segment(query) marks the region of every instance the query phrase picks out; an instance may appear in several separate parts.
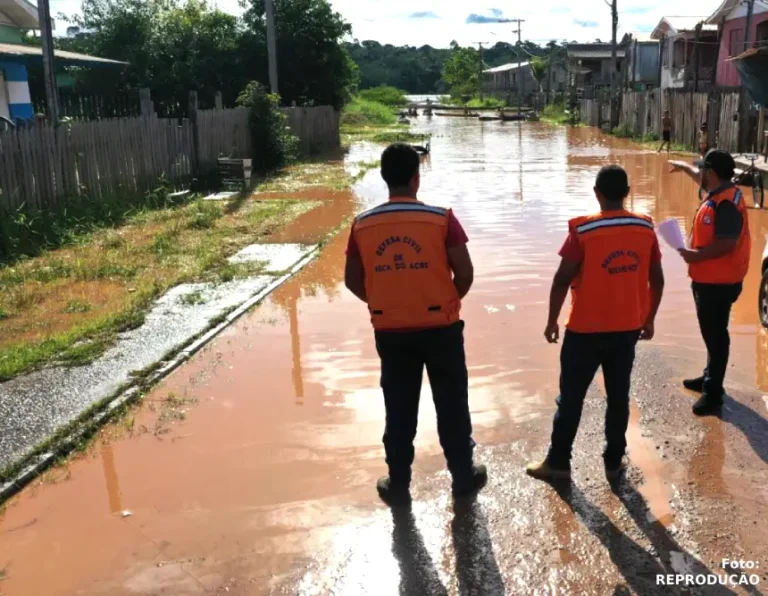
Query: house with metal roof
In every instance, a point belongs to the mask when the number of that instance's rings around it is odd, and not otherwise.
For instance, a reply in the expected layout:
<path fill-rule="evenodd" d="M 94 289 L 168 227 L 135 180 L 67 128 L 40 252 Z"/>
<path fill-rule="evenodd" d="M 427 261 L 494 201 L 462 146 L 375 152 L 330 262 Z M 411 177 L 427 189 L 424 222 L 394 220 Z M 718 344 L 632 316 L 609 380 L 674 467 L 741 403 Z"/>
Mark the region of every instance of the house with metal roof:
<path fill-rule="evenodd" d="M 661 89 L 687 89 L 706 90 L 713 87 L 717 50 L 718 30 L 717 25 L 706 24 L 706 17 L 696 16 L 668 16 L 662 18 L 651 34 L 651 38 L 659 41 L 661 48 Z"/>
<path fill-rule="evenodd" d="M 517 96 L 519 87 L 522 87 L 521 91 L 526 97 L 532 93 L 539 91 L 539 83 L 535 80 L 530 62 L 509 63 L 486 69 L 482 72 L 482 88 L 484 92 L 500 97 L 509 96 Z M 551 70 L 551 92 L 562 92 L 565 88 L 566 73 L 564 67 L 555 65 Z M 548 86 L 546 77 L 542 83 L 542 91 L 546 91 Z"/>
<path fill-rule="evenodd" d="M 651 38 L 650 34 L 639 32 L 626 33 L 620 44 L 625 53 L 623 76 L 624 85 L 630 89 L 639 91 L 660 86 L 660 46 L 659 41 Z"/>
<path fill-rule="evenodd" d="M 724 0 L 720 6 L 706 21 L 709 26 L 721 27 L 720 43 L 717 54 L 717 85 L 724 87 L 733 87 L 741 85 L 741 78 L 733 60 L 747 49 L 768 47 L 768 3 L 760 1 L 754 3 L 749 36 L 750 43 L 746 44 L 747 7 L 745 3 L 738 0 Z"/>
<path fill-rule="evenodd" d="M 24 31 L 39 29 L 38 8 L 26 0 L 0 0 L 0 116 L 12 120 L 32 118 L 34 114 L 28 80 L 27 66 L 42 63 L 42 48 L 23 44 Z M 125 63 L 113 60 L 71 52 L 55 50 L 54 55 L 55 67 L 79 66 L 94 67 L 123 67 Z"/>
<path fill-rule="evenodd" d="M 577 90 L 577 94 L 589 98 L 594 90 L 603 87 L 609 87 L 611 83 L 612 44 L 608 43 L 596 42 L 598 43 L 574 43 L 566 44 L 566 49 L 571 83 Z M 625 57 L 625 48 L 618 47 L 617 53 L 616 79 L 620 84 L 623 64 Z"/>

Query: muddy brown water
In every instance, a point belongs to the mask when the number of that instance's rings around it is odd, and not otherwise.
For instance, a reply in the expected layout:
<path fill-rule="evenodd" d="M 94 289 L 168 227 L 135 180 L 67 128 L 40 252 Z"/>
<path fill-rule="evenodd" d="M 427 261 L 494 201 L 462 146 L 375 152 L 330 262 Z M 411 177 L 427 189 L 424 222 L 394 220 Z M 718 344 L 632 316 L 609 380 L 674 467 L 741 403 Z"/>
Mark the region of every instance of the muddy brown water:
<path fill-rule="evenodd" d="M 376 500 L 374 482 L 385 471 L 381 444 L 383 406 L 378 387 L 378 363 L 365 308 L 342 287 L 346 231 L 331 241 L 317 260 L 155 389 L 131 421 L 106 430 L 95 447 L 14 499 L 0 517 L 0 594 L 461 594 L 676 593 L 653 584 L 654 575 L 693 567 L 696 556 L 714 572 L 712 560 L 739 554 L 756 557 L 766 543 L 750 537 L 767 505 L 765 453 L 722 420 L 695 421 L 688 416 L 690 398 L 672 389 L 684 376 L 698 372 L 704 357 L 683 262 L 663 246 L 668 285 L 653 346 L 643 347 L 629 435 L 632 470 L 623 492 L 613 494 L 599 474 L 602 407 L 599 381 L 587 405 L 577 445 L 574 485 L 566 493 L 526 478 L 521 467 L 545 452 L 557 388 L 558 350 L 542 340 L 549 286 L 569 218 L 597 209 L 591 187 L 599 166 L 615 161 L 627 167 L 633 185 L 628 207 L 661 220 L 675 216 L 688 228 L 697 204 L 695 185 L 683 176 L 670 176 L 664 158 L 593 130 L 439 119 L 418 126 L 434 135 L 432 156 L 424 163 L 422 199 L 453 208 L 468 233 L 477 281 L 463 308 L 478 459 L 490 465 L 491 484 L 474 504 L 451 503 L 427 385 L 424 389 L 417 446 L 413 512 L 393 514 Z M 768 212 L 750 211 L 754 264 L 732 318 L 733 344 L 731 381 L 764 425 L 768 405 L 768 341 L 757 320 L 758 264 L 768 230 Z M 384 188 L 374 171 L 352 193 L 309 193 L 323 202 L 280 234 L 283 241 L 315 242 L 351 215 L 386 198 Z M 728 509 L 733 528 L 725 543 L 712 533 L 710 502 L 715 500 Z M 168 425 L 157 422 L 171 393 L 181 414 Z M 369 161 L 381 148 L 364 144 L 351 149 L 351 160 Z M 672 406 L 653 401 L 666 390 L 676 396 Z"/>

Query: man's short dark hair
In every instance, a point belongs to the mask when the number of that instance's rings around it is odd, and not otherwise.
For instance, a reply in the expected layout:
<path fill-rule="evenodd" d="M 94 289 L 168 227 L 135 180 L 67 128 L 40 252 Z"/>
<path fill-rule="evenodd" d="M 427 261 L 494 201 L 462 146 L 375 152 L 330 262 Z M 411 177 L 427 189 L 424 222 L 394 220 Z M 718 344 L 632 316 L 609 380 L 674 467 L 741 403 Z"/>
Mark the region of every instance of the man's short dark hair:
<path fill-rule="evenodd" d="M 627 196 L 629 192 L 629 184 L 627 172 L 621 166 L 615 165 L 610 165 L 602 168 L 597 176 L 596 183 L 596 188 L 607 200 L 619 202 L 624 200 Z"/>
<path fill-rule="evenodd" d="M 382 153 L 381 160 L 381 176 L 390 188 L 403 187 L 407 186 L 413 178 L 419 171 L 420 161 L 419 155 L 415 149 L 408 144 L 396 143 L 391 145 Z"/>

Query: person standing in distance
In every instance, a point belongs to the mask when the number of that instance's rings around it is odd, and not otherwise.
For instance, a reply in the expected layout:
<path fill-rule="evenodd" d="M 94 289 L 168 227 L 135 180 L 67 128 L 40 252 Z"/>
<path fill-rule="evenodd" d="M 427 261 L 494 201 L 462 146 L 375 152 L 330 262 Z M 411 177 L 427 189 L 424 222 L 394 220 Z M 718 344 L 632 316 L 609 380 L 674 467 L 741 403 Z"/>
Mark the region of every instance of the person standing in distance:
<path fill-rule="evenodd" d="M 746 202 L 741 192 L 732 182 L 735 171 L 734 158 L 726 151 L 714 149 L 692 166 L 684 162 L 671 161 L 672 172 L 684 172 L 700 185 L 700 204 L 695 217 L 689 243 L 690 247 L 679 251 L 688 266 L 700 329 L 707 349 L 707 363 L 702 376 L 683 381 L 685 388 L 703 395 L 693 406 L 693 412 L 698 415 L 716 414 L 722 405 L 724 396 L 724 380 L 729 359 L 730 339 L 728 328 L 731 308 L 741 294 L 743 281 L 748 271 L 751 249 L 751 240 Z"/>
<path fill-rule="evenodd" d="M 626 436 L 630 412 L 629 392 L 638 339 L 649 340 L 654 337 L 654 322 L 662 298 L 664 283 L 660 249 L 651 218 L 624 210 L 624 201 L 630 191 L 627 173 L 618 165 L 603 167 L 598 174 L 594 190 L 601 208 L 598 214 L 573 219 L 569 223 L 569 233 L 560 253 L 562 259 L 553 281 L 550 297 L 549 316 L 544 335 L 548 343 L 556 343 L 559 337 L 558 318 L 570 287 L 572 299 L 572 309 L 566 326 L 561 353 L 560 391 L 548 455 L 544 461 L 528 465 L 526 471 L 530 476 L 540 479 L 570 479 L 572 448 L 579 426 L 584 400 L 598 368 L 602 367 L 607 397 L 605 425 L 606 447 L 603 456 L 606 475 L 609 480 L 617 479 L 625 467 Z"/>
<path fill-rule="evenodd" d="M 377 351 L 381 361 L 381 380 L 386 412 L 384 443 L 389 476 L 378 480 L 377 490 L 384 501 L 393 505 L 408 502 L 423 371 L 426 366 L 437 415 L 438 434 L 453 480 L 452 489 L 455 496 L 468 495 L 480 489 L 488 481 L 486 468 L 472 464 L 474 444 L 468 401 L 468 379 L 463 336 L 464 323 L 460 318 L 461 299 L 468 293 L 473 282 L 473 266 L 467 247 L 467 237 L 451 210 L 427 205 L 417 199 L 420 183 L 420 161 L 418 153 L 408 144 L 393 144 L 382 153 L 381 174 L 389 189 L 389 201 L 359 215 L 354 221 L 347 250 L 345 281 L 347 288 L 368 306 L 374 330 Z"/>

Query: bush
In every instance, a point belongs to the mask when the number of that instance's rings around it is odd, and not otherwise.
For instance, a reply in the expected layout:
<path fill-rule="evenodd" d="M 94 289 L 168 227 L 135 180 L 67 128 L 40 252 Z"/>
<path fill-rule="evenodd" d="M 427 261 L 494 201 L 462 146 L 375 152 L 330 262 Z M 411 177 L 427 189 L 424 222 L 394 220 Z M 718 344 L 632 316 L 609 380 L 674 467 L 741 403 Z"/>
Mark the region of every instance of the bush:
<path fill-rule="evenodd" d="M 467 102 L 464 106 L 472 108 L 480 108 L 507 107 L 506 101 L 490 97 L 486 97 L 481 99 L 480 97 L 474 97 Z"/>
<path fill-rule="evenodd" d="M 632 130 L 628 124 L 624 124 L 614 128 L 612 132 L 613 135 L 619 138 L 632 138 L 635 136 Z"/>
<path fill-rule="evenodd" d="M 403 91 L 391 86 L 381 85 L 381 86 L 360 91 L 358 96 L 362 99 L 380 103 L 387 106 L 400 107 L 406 105 L 408 102 Z"/>
<path fill-rule="evenodd" d="M 342 124 L 349 126 L 390 125 L 396 123 L 396 117 L 392 109 L 381 103 L 364 99 L 358 96 L 345 106 L 342 115 Z"/>
<path fill-rule="evenodd" d="M 565 110 L 565 106 L 561 103 L 556 103 L 545 106 L 540 115 L 542 121 L 551 122 L 557 124 L 567 124 L 571 121 L 570 114 Z"/>
<path fill-rule="evenodd" d="M 299 146 L 298 139 L 290 133 L 287 123 L 287 118 L 279 109 L 279 96 L 275 94 L 270 94 L 261 83 L 253 81 L 242 91 L 237 101 L 238 105 L 249 109 L 249 122 L 252 145 L 252 166 L 255 173 L 263 174 L 276 170 L 299 158 Z"/>

